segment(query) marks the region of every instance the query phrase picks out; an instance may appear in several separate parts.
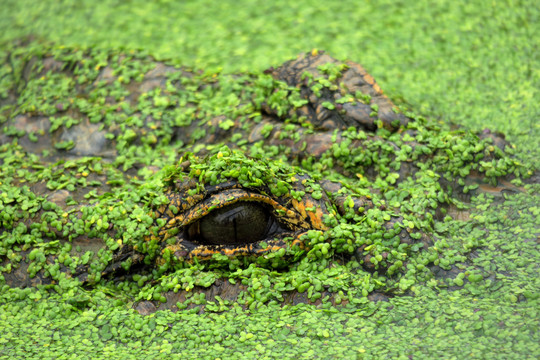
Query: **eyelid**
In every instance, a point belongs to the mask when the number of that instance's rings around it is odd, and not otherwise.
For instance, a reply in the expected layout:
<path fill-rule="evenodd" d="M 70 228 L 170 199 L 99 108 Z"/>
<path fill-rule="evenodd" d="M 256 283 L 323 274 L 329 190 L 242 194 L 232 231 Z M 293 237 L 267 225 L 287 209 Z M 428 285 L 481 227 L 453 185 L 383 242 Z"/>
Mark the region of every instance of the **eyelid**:
<path fill-rule="evenodd" d="M 159 230 L 159 234 L 165 240 L 172 236 L 169 231 L 172 228 L 181 228 L 191 224 L 201 219 L 206 216 L 214 210 L 221 208 L 240 202 L 244 202 L 251 201 L 268 204 L 271 211 L 279 218 L 279 222 L 289 227 L 289 229 L 294 231 L 303 229 L 307 230 L 311 228 L 305 221 L 300 214 L 283 206 L 268 196 L 261 194 L 248 191 L 243 189 L 236 188 L 234 189 L 228 189 L 212 195 L 182 212 L 169 219 L 165 225 Z M 278 211 L 282 214 L 277 216 Z M 174 214 L 170 213 L 169 216 Z"/>

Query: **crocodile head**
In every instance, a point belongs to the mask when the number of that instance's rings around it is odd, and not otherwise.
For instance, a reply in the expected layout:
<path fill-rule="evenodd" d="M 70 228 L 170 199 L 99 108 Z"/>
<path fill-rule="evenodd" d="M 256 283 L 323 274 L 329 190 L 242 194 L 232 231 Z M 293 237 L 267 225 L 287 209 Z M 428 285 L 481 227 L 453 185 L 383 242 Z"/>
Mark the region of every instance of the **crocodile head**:
<path fill-rule="evenodd" d="M 2 107 L 0 198 L 0 268 L 2 280 L 12 287 L 76 281 L 89 285 L 105 282 L 116 289 L 128 289 L 136 299 L 153 299 L 173 306 L 198 292 L 243 301 L 320 302 L 328 293 L 341 300 L 352 287 L 364 298 L 375 292 L 404 293 L 416 282 L 433 277 L 433 269 L 453 270 L 434 231 L 436 223 L 455 210 L 455 205 L 477 190 L 498 194 L 512 187 L 500 187 L 506 175 L 523 171 L 505 152 L 505 138 L 487 131 L 478 134 L 423 119 L 392 104 L 375 81 L 359 64 L 338 61 L 323 53 L 311 52 L 263 73 L 231 75 L 208 74 L 161 63 L 147 57 L 101 52 L 91 54 L 69 49 L 21 49 L 3 64 L 10 75 Z"/>

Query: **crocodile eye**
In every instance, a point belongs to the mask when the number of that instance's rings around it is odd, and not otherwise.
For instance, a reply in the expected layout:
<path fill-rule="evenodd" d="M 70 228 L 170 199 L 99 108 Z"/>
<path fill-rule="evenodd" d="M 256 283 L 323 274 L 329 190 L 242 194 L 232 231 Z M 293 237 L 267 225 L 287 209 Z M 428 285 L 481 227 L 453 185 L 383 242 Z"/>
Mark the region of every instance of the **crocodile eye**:
<path fill-rule="evenodd" d="M 198 221 L 187 228 L 187 235 L 188 239 L 204 245 L 214 245 L 247 244 L 257 242 L 272 236 L 282 230 L 274 216 L 265 206 L 256 202 L 249 202 L 245 201 L 232 204 L 210 212 Z"/>
<path fill-rule="evenodd" d="M 156 239 L 164 244 L 164 249 L 178 259 L 209 259 L 219 253 L 230 257 L 235 256 L 262 254 L 301 244 L 301 235 L 312 228 L 321 228 L 317 222 L 313 226 L 311 220 L 321 218 L 321 210 L 316 208 L 315 203 L 306 202 L 306 206 L 317 209 L 313 212 L 306 212 L 302 205 L 292 200 L 281 203 L 267 195 L 236 187 L 235 183 L 226 183 L 209 189 L 195 197 L 184 191 L 170 194 L 171 203 L 158 209 L 156 215 L 165 222 L 154 237 L 149 237 L 148 240 Z"/>

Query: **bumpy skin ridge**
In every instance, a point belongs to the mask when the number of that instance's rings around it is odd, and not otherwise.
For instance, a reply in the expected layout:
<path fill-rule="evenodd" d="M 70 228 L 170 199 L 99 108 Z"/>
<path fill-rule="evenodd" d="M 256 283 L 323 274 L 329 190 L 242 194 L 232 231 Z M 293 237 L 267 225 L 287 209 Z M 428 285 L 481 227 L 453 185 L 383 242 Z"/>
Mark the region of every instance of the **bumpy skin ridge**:
<path fill-rule="evenodd" d="M 338 65 L 342 63 L 323 53 L 317 54 L 308 53 L 300 56 L 296 59 L 285 63 L 280 67 L 270 72 L 272 76 L 294 87 L 300 88 L 301 97 L 309 100 L 308 104 L 295 110 L 297 116 L 306 116 L 312 124 L 319 128 L 325 129 L 346 128 L 351 126 L 371 131 L 377 129 L 377 122 L 375 118 L 383 123 L 386 128 L 394 130 L 407 124 L 411 120 L 398 111 L 396 107 L 384 93 L 371 75 L 360 65 L 349 61 L 345 63 L 347 67 L 342 74 L 341 80 L 342 88 L 350 93 L 360 92 L 371 97 L 371 104 L 358 103 L 354 105 L 346 103 L 336 110 L 329 110 L 323 106 L 323 102 L 328 101 L 332 102 L 341 98 L 341 93 L 337 91 L 333 92 L 325 90 L 322 96 L 316 96 L 308 84 L 309 79 L 305 73 L 311 74 L 315 79 L 324 76 L 318 68 L 323 65 L 332 64 Z M 372 105 L 378 105 L 378 116 L 372 116 L 373 110 Z M 268 113 L 275 114 L 272 110 L 267 108 Z"/>

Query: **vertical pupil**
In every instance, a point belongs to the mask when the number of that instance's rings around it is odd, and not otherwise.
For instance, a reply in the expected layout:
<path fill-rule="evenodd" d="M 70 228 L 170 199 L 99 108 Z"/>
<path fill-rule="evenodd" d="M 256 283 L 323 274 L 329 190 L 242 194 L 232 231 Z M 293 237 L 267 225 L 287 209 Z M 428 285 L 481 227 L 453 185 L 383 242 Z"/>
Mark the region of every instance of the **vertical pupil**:
<path fill-rule="evenodd" d="M 262 240 L 265 238 L 268 227 L 269 219 L 269 215 L 265 208 L 257 203 L 243 202 L 231 205 L 213 211 L 200 220 L 200 241 L 209 244 L 217 245 L 222 244 L 233 244 L 250 243 Z"/>

